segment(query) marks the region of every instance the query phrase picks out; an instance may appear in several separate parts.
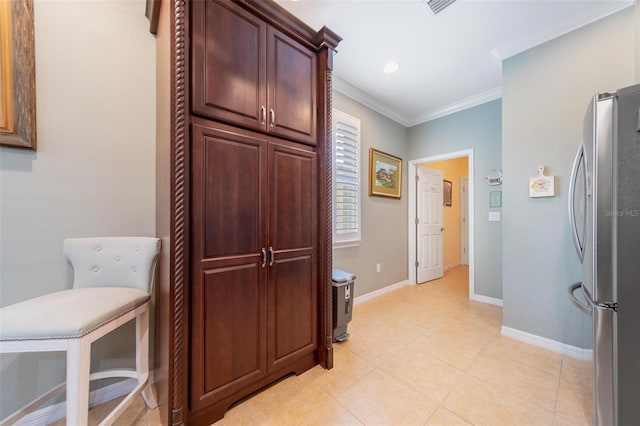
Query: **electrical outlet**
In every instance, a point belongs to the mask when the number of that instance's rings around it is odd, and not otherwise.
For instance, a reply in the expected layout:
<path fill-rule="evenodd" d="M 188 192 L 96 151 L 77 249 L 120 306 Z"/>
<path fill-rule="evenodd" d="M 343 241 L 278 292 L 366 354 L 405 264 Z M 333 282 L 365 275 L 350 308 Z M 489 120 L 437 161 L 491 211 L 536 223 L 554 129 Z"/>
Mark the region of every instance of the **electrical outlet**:
<path fill-rule="evenodd" d="M 377 273 L 381 272 L 381 265 L 382 264 L 378 263 L 376 265 L 376 272 L 379 272 Z"/>

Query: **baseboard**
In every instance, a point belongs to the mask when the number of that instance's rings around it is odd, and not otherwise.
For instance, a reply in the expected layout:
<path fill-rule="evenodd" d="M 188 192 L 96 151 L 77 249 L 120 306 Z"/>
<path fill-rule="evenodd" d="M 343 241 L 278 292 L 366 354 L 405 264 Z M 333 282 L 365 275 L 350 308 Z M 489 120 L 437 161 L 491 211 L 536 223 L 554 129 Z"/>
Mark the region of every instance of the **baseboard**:
<path fill-rule="evenodd" d="M 503 300 L 501 299 L 491 297 L 482 295 L 474 294 L 470 295 L 470 299 L 476 301 L 480 302 L 494 305 L 502 307 L 503 305 Z"/>
<path fill-rule="evenodd" d="M 27 415 L 14 424 L 17 426 L 37 426 L 51 423 L 66 417 L 66 400 L 62 402 L 41 408 Z M 134 389 L 137 383 L 136 379 L 126 379 L 91 392 L 89 396 L 89 403 L 90 407 L 101 404 L 129 393 Z"/>
<path fill-rule="evenodd" d="M 580 348 L 536 335 L 519 330 L 504 326 L 502 326 L 501 333 L 504 336 L 508 337 L 549 350 L 581 360 L 593 360 L 593 350 Z"/>
<path fill-rule="evenodd" d="M 403 281 L 393 284 L 363 295 L 354 298 L 354 305 L 356 305 L 363 302 L 380 296 L 385 294 L 396 290 L 404 286 L 409 284 L 409 280 L 403 280 Z"/>
<path fill-rule="evenodd" d="M 445 272 L 452 269 L 457 267 L 461 265 L 461 263 L 459 262 L 451 264 L 448 265 L 445 265 L 443 269 L 444 271 Z"/>

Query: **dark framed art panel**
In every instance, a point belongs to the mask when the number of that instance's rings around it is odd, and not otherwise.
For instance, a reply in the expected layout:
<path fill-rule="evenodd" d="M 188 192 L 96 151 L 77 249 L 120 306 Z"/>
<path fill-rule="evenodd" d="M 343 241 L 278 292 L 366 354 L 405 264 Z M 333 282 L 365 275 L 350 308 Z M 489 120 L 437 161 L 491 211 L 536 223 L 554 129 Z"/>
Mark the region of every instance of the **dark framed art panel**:
<path fill-rule="evenodd" d="M 446 206 L 452 206 L 452 182 L 447 180 L 443 180 L 443 205 Z"/>

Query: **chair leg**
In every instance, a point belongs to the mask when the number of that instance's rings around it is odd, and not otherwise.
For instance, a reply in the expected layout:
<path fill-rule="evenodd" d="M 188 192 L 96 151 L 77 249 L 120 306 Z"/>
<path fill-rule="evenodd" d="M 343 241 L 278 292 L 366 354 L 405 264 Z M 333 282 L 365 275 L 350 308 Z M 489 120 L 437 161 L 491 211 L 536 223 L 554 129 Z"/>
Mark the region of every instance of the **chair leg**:
<path fill-rule="evenodd" d="M 142 395 L 148 408 L 153 409 L 158 405 L 149 372 L 149 311 L 148 307 L 136 319 L 136 367 L 139 385 L 146 380 L 146 385 L 142 390 Z"/>
<path fill-rule="evenodd" d="M 89 398 L 90 367 L 91 349 L 91 341 L 81 338 L 70 340 L 67 352 L 67 384 L 66 419 L 67 425 L 86 425 L 88 422 Z"/>

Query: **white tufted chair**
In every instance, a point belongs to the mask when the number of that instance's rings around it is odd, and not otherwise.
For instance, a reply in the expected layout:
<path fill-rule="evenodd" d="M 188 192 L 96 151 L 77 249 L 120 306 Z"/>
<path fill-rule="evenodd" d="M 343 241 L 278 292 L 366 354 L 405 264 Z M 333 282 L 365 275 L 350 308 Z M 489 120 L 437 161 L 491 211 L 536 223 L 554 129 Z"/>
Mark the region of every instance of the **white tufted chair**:
<path fill-rule="evenodd" d="M 157 407 L 155 395 L 149 381 L 148 355 L 149 351 L 149 306 L 160 247 L 160 240 L 156 238 L 140 237 L 107 237 L 103 238 L 77 238 L 64 240 L 64 253 L 74 269 L 74 281 L 72 289 L 49 294 L 4 307 L 0 309 L 0 353 L 67 351 L 66 404 L 67 425 L 80 426 L 88 423 L 89 383 L 93 380 L 116 377 L 137 379 L 137 385 L 113 411 L 102 421 L 101 425 L 110 425 L 129 406 L 135 396 L 141 392 L 149 408 Z M 103 371 L 90 374 L 91 343 L 136 318 L 136 368 Z M 3 420 L 2 425 L 14 423 L 44 401 L 63 391 L 65 387 L 63 383 Z"/>

